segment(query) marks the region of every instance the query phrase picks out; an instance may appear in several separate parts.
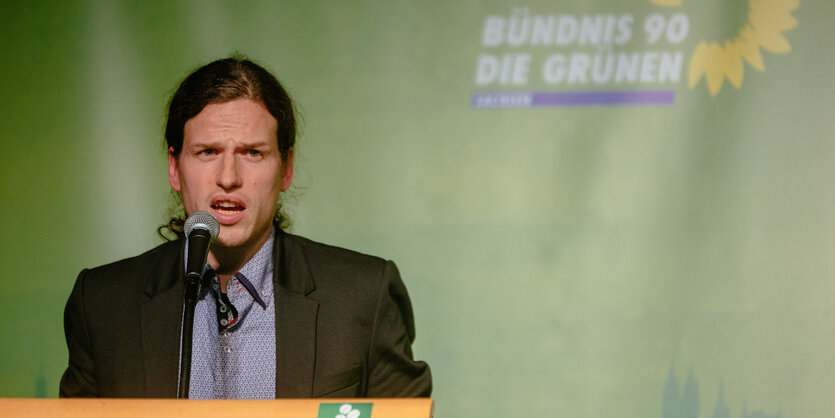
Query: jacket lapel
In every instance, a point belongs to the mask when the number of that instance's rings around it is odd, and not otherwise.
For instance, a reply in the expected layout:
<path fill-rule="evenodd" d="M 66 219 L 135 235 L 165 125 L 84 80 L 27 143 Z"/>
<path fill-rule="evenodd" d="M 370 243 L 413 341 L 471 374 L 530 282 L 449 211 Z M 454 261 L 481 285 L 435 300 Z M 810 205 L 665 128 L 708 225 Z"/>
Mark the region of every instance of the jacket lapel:
<path fill-rule="evenodd" d="M 274 268 L 274 290 L 276 317 L 276 397 L 289 398 L 308 398 L 312 396 L 316 345 L 316 325 L 318 310 L 318 302 L 306 296 L 316 289 L 300 245 L 277 227 L 278 232 L 274 247 L 274 260 L 278 260 L 278 268 Z"/>
<path fill-rule="evenodd" d="M 166 398 L 176 397 L 179 374 L 180 344 L 184 290 L 183 240 L 165 247 L 157 263 L 150 271 L 144 293 L 145 298 L 141 305 L 141 326 L 145 379 L 145 396 L 150 397 Z"/>

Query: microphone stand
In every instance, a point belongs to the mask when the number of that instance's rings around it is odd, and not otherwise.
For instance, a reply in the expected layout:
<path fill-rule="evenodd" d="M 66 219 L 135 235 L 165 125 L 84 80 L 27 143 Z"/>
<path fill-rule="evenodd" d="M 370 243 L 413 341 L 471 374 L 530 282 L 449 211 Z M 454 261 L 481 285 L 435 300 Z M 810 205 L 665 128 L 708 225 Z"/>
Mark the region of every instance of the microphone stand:
<path fill-rule="evenodd" d="M 182 324 L 180 373 L 177 399 L 188 399 L 191 367 L 194 313 L 199 293 L 200 285 L 200 276 L 195 273 L 189 273 L 185 279 L 184 310 Z"/>
<path fill-rule="evenodd" d="M 177 399 L 188 399 L 190 383 L 192 352 L 194 314 L 201 285 L 201 280 L 212 240 L 217 237 L 219 230 L 217 220 L 210 214 L 206 212 L 195 212 L 186 221 L 184 227 L 185 231 L 187 252 L 184 297 L 184 307 L 182 319 L 180 372 Z"/>

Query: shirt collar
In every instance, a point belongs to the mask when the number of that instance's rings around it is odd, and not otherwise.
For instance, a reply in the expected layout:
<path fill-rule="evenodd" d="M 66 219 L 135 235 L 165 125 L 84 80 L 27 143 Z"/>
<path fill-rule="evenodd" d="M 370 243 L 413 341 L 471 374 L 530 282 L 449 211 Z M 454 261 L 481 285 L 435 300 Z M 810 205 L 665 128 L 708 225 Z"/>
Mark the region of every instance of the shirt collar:
<path fill-rule="evenodd" d="M 252 289 L 246 286 L 251 294 L 252 290 L 259 291 L 267 288 L 267 282 L 272 283 L 273 269 L 273 247 L 275 240 L 275 228 L 271 228 L 270 234 L 267 240 L 258 251 L 239 271 L 252 285 Z M 258 301 L 259 297 L 253 297 Z"/>
<path fill-rule="evenodd" d="M 273 247 L 275 240 L 275 227 L 273 227 L 270 232 L 268 239 L 256 253 L 234 276 L 237 280 L 248 292 L 259 305 L 266 308 L 270 301 L 262 299 L 258 292 L 264 290 L 264 297 L 272 293 L 273 259 Z M 204 284 L 203 288 L 205 291 L 201 293 L 200 298 L 205 297 L 208 292 L 208 287 L 217 283 L 217 277 L 215 272 L 211 266 L 207 263 L 204 270 L 203 278 Z M 231 278 L 226 290 L 233 283 Z"/>

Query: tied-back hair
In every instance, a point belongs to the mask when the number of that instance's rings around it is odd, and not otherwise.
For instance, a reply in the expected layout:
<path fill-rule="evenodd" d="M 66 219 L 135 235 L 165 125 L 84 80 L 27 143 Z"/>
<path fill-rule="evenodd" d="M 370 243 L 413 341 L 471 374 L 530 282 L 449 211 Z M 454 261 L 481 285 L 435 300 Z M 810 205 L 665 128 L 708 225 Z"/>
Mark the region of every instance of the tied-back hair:
<path fill-rule="evenodd" d="M 187 121 L 198 115 L 207 105 L 225 103 L 240 99 L 249 99 L 261 103 L 277 121 L 277 136 L 278 148 L 282 162 L 287 162 L 296 139 L 296 120 L 294 106 L 292 100 L 279 81 L 264 68 L 240 55 L 235 55 L 228 58 L 214 61 L 195 70 L 183 80 L 172 97 L 169 105 L 165 130 L 165 144 L 175 158 L 179 157 L 183 147 L 185 125 Z M 158 233 L 163 239 L 171 240 L 171 234 L 178 238 L 184 237 L 183 227 L 185 222 L 185 217 L 180 194 L 172 191 L 177 206 L 169 209 L 170 217 L 168 222 L 158 228 Z M 281 210 L 281 203 L 277 202 L 278 206 L 274 216 L 274 223 L 283 229 L 289 228 L 290 220 Z"/>

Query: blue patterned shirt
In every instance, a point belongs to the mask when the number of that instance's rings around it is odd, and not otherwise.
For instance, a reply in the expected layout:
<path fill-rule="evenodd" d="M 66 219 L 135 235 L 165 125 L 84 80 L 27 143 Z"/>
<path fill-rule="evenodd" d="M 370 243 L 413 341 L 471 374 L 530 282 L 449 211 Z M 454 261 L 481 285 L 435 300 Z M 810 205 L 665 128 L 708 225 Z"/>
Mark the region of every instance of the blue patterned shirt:
<path fill-rule="evenodd" d="M 193 336 L 192 363 L 189 392 L 189 399 L 275 399 L 275 374 L 276 356 L 275 333 L 275 306 L 273 294 L 273 248 L 275 233 L 274 228 L 268 240 L 239 272 L 253 286 L 245 286 L 238 277 L 231 277 L 227 284 L 227 296 L 238 312 L 240 324 L 232 331 L 218 332 L 217 300 L 215 294 L 219 289 L 219 279 L 210 266 L 204 274 L 204 283 L 210 283 L 215 292 L 204 288 L 195 308 Z M 261 298 L 255 298 L 246 287 L 251 287 Z"/>

